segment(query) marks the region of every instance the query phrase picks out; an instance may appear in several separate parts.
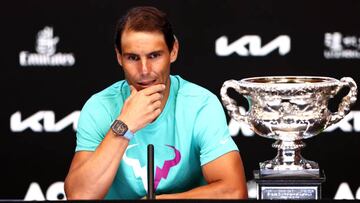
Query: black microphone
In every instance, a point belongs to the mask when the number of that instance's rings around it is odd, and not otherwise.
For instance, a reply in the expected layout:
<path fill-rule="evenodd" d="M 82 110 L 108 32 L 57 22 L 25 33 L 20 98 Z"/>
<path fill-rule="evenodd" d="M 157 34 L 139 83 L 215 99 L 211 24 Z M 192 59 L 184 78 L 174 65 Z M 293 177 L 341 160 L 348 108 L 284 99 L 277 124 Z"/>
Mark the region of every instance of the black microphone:
<path fill-rule="evenodd" d="M 148 190 L 147 199 L 155 199 L 154 182 L 154 146 L 151 144 L 150 143 L 147 147 L 147 176 Z"/>

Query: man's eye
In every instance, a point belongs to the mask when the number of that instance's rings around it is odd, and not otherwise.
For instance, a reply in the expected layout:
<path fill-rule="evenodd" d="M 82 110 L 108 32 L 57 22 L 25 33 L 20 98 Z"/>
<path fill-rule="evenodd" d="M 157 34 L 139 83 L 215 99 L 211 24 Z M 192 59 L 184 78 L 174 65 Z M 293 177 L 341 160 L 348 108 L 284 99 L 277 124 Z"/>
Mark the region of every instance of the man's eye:
<path fill-rule="evenodd" d="M 158 57 L 161 55 L 158 53 L 153 53 L 149 55 L 149 58 L 153 59 Z"/>
<path fill-rule="evenodd" d="M 139 57 L 135 55 L 131 55 L 127 56 L 127 59 L 132 61 L 136 61 L 139 60 Z"/>

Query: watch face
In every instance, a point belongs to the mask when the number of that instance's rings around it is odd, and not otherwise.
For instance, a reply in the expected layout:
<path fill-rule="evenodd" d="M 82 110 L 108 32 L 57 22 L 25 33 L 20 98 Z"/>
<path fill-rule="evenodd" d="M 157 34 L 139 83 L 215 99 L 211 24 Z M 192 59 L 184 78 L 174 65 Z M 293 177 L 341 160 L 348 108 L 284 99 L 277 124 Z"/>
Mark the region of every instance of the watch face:
<path fill-rule="evenodd" d="M 120 135 L 124 135 L 125 133 L 128 129 L 125 123 L 121 122 L 120 120 L 116 120 L 113 125 L 112 128 L 112 129 L 116 134 Z"/>

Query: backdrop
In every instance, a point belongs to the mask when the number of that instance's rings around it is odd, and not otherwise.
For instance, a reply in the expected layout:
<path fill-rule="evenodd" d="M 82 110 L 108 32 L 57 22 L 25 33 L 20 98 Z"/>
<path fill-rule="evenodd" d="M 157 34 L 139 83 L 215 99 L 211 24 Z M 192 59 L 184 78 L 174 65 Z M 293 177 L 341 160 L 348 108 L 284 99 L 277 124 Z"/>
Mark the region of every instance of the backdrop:
<path fill-rule="evenodd" d="M 0 199 L 52 200 L 65 198 L 63 191 L 63 181 L 68 171 L 75 147 L 77 118 L 84 103 L 91 95 L 124 78 L 123 73 L 116 61 L 113 42 L 115 22 L 129 7 L 141 5 L 151 5 L 165 11 L 169 16 L 180 44 L 180 51 L 178 59 L 171 67 L 172 74 L 179 74 L 184 78 L 207 88 L 218 96 L 222 85 L 228 79 L 239 79 L 255 76 L 284 75 L 304 75 L 327 76 L 339 79 L 345 76 L 351 77 L 360 85 L 360 74 L 357 68 L 360 63 L 360 2 L 354 0 L 330 1 L 266 1 L 254 0 L 190 1 L 186 0 L 172 1 L 103 1 L 99 0 L 79 1 L 47 1 L 43 0 L 31 1 L 12 0 L 2 4 L 0 8 L 0 43 L 1 47 L 0 74 L 1 101 L 0 128 Z M 360 161 L 359 155 L 360 139 L 360 118 L 359 103 L 356 103 L 348 116 L 337 125 L 330 127 L 327 131 L 305 141 L 308 145 L 302 151 L 304 157 L 316 161 L 325 172 L 327 181 L 323 184 L 323 197 L 329 199 L 360 199 L 360 177 L 356 163 Z M 231 133 L 241 152 L 249 185 L 250 197 L 254 197 L 253 170 L 258 169 L 258 162 L 274 158 L 277 151 L 271 147 L 273 141 L 254 134 L 246 125 L 233 122 L 227 116 Z M 336 111 L 341 95 L 330 101 L 330 109 Z M 245 104 L 244 100 L 239 99 L 241 104 Z"/>

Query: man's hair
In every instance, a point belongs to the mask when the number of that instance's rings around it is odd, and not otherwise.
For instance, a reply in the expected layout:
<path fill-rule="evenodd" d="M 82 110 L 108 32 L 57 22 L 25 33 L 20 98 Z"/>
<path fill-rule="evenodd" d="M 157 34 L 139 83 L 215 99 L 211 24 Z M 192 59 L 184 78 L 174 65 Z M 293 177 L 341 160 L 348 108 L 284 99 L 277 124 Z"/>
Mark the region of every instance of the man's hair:
<path fill-rule="evenodd" d="M 165 13 L 161 11 L 154 7 L 144 6 L 146 7 L 135 7 L 131 9 L 117 22 L 115 36 L 115 46 L 117 50 L 121 53 L 121 39 L 122 35 L 125 30 L 137 31 L 154 32 L 158 32 L 162 33 L 165 39 L 166 44 L 170 52 L 172 51 L 173 45 L 175 41 L 175 37 L 173 33 L 172 27 Z"/>

